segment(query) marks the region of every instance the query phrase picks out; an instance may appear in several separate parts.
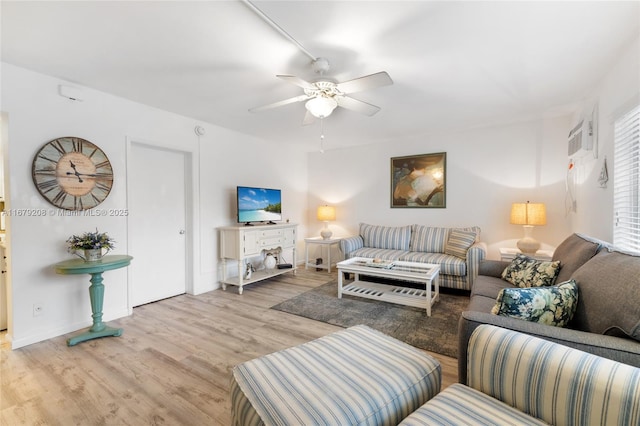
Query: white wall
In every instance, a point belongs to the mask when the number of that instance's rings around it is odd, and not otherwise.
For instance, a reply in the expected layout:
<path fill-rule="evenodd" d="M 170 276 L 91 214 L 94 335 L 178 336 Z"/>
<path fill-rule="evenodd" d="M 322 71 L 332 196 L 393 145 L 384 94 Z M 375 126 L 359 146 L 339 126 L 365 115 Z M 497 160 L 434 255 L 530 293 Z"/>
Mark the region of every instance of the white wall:
<path fill-rule="evenodd" d="M 600 83 L 594 90 L 592 95 L 584 103 L 582 109 L 575 119 L 583 112 L 590 113 L 594 104 L 598 105 L 598 158 L 588 157 L 576 160 L 576 212 L 571 215 L 574 232 L 581 232 L 609 242 L 613 241 L 613 194 L 614 150 L 613 141 L 614 133 L 613 126 L 615 119 L 640 103 L 640 37 L 630 44 Z M 606 188 L 601 188 L 598 180 L 605 158 L 609 173 L 609 181 Z"/>
<path fill-rule="evenodd" d="M 32 156 L 46 142 L 61 136 L 78 136 L 97 144 L 108 156 L 115 171 L 115 182 L 111 193 L 99 209 L 126 209 L 126 148 L 128 140 L 142 141 L 163 147 L 179 149 L 191 153 L 194 159 L 193 185 L 195 189 L 194 200 L 193 282 L 189 287 L 196 294 L 217 288 L 218 272 L 216 227 L 235 223 L 235 185 L 261 185 L 283 189 L 283 206 L 285 217 L 301 225 L 301 235 L 305 234 L 306 204 L 306 154 L 291 147 L 284 161 L 282 155 L 272 155 L 275 145 L 185 117 L 149 107 L 87 88 L 83 88 L 84 102 L 74 102 L 58 95 L 58 85 L 70 83 L 2 63 L 1 109 L 8 116 L 8 189 L 6 209 L 29 211 L 47 209 L 44 217 L 22 216 L 9 217 L 10 303 L 9 337 L 14 348 L 80 329 L 91 324 L 87 276 L 64 276 L 55 274 L 51 265 L 72 256 L 66 252 L 65 240 L 71 235 L 95 229 L 108 232 L 118 243 L 115 253 L 126 253 L 128 235 L 126 217 L 82 217 L 57 216 L 58 210 L 44 200 L 36 190 L 31 177 Z M 127 296 L 127 270 L 108 271 L 105 275 L 104 321 L 130 314 Z M 32 316 L 35 303 L 44 305 L 42 316 Z M 193 132 L 197 124 L 207 129 L 206 135 L 199 137 Z M 135 258 L 130 268 L 136 268 Z"/>
<path fill-rule="evenodd" d="M 570 224 L 564 213 L 565 168 L 567 160 L 565 143 L 571 117 L 560 117 L 500 127 L 478 129 L 449 134 L 427 135 L 422 138 L 401 140 L 382 146 L 375 145 L 311 154 L 309 162 L 310 209 L 326 203 L 337 206 L 337 220 L 330 225 L 335 235 L 344 236 L 357 234 L 359 222 L 389 225 L 401 225 L 417 223 L 438 226 L 481 226 L 482 238 L 489 246 L 488 258 L 498 258 L 498 247 L 515 247 L 515 242 L 523 236 L 523 227 L 509 224 L 510 207 L 512 202 L 544 202 L 547 208 L 547 226 L 536 227 L 533 234 L 545 247 L 558 245 L 570 232 Z M 446 208 L 390 208 L 390 157 L 447 152 Z M 317 233 L 322 225 L 310 215 L 310 227 L 316 226 L 312 233 Z"/>
<path fill-rule="evenodd" d="M 569 212 L 566 205 L 566 180 L 569 161 L 567 153 L 567 136 L 582 111 L 565 117 L 549 118 L 507 126 L 478 129 L 441 135 L 426 135 L 420 139 L 401 139 L 384 146 L 365 146 L 310 155 L 309 166 L 310 215 L 309 222 L 312 234 L 318 234 L 321 226 L 312 214 L 317 205 L 328 203 L 337 205 L 337 221 L 330 225 L 336 236 L 356 235 L 359 222 L 394 225 L 420 223 L 441 226 L 462 226 L 477 225 L 482 228 L 482 238 L 489 246 L 488 258 L 498 258 L 498 247 L 513 247 L 523 234 L 522 227 L 509 224 L 509 209 L 512 202 L 532 201 L 545 203 L 547 207 L 547 225 L 535 228 L 534 235 L 546 248 L 555 247 L 572 232 L 579 232 L 612 242 L 613 228 L 613 120 L 640 101 L 640 39 L 635 40 L 625 49 L 580 108 L 589 112 L 597 102 L 599 113 L 599 154 L 597 159 L 584 158 L 577 161 L 575 198 L 577 202 L 577 212 Z M 447 209 L 390 209 L 390 157 L 447 151 Z M 606 189 L 599 188 L 598 177 L 606 156 L 610 179 Z"/>

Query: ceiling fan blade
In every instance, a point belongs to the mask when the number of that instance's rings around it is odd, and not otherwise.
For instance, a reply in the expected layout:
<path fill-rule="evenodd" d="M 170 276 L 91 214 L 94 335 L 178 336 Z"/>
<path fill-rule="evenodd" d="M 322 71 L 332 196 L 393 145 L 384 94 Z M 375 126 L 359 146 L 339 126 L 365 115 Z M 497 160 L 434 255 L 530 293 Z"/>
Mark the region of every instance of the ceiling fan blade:
<path fill-rule="evenodd" d="M 305 126 L 313 124 L 315 121 L 315 117 L 307 110 L 305 115 L 303 121 L 302 125 Z"/>
<path fill-rule="evenodd" d="M 316 90 L 317 88 L 315 85 L 299 78 L 295 76 L 287 75 L 277 75 L 276 77 L 295 85 L 305 89 Z"/>
<path fill-rule="evenodd" d="M 336 96 L 334 99 L 336 100 L 339 106 L 368 116 L 371 116 L 377 113 L 380 109 L 380 107 L 346 96 Z"/>
<path fill-rule="evenodd" d="M 300 102 L 307 100 L 311 98 L 311 96 L 305 95 L 301 95 L 295 97 L 284 100 L 270 104 L 262 106 L 249 109 L 250 112 L 259 112 L 270 109 L 286 105 L 293 103 Z"/>
<path fill-rule="evenodd" d="M 377 73 L 365 76 L 337 84 L 337 89 L 341 92 L 345 94 L 353 93 L 393 84 L 393 82 L 387 72 L 382 71 Z"/>

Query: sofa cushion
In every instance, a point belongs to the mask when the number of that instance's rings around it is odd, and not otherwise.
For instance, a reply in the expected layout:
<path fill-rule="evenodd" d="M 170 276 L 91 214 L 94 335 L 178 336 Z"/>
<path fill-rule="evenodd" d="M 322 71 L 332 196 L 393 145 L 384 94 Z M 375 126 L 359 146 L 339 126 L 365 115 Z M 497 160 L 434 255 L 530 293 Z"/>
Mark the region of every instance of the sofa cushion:
<path fill-rule="evenodd" d="M 505 288 L 518 288 L 500 278 L 489 276 L 478 275 L 471 291 L 471 297 L 478 295 L 483 296 L 490 297 L 494 303 L 500 291 Z M 486 312 L 490 312 L 490 309 L 485 311 Z"/>
<path fill-rule="evenodd" d="M 555 249 L 552 260 L 561 262 L 561 269 L 557 278 L 558 282 L 563 282 L 570 279 L 576 270 L 596 254 L 602 245 L 600 242 L 578 234 L 573 234 L 567 238 Z"/>
<path fill-rule="evenodd" d="M 352 252 L 350 257 L 362 257 L 374 259 L 377 258 L 385 260 L 402 260 L 403 255 L 407 253 L 406 251 L 402 250 L 378 249 L 374 248 L 362 247 L 364 248 L 357 249 Z"/>
<path fill-rule="evenodd" d="M 440 265 L 440 275 L 465 276 L 467 272 L 467 266 L 466 261 L 458 257 L 440 253 L 407 252 L 402 255 L 399 260 L 426 263 L 436 264 Z"/>
<path fill-rule="evenodd" d="M 362 223 L 360 226 L 360 234 L 363 238 L 364 242 L 364 247 L 383 249 L 402 250 L 408 250 L 411 236 L 411 226 L 397 227 L 370 225 Z"/>
<path fill-rule="evenodd" d="M 445 248 L 445 254 L 456 256 L 465 259 L 469 248 L 476 242 L 477 235 L 474 231 L 466 231 L 455 229 L 451 229 L 449 235 Z"/>
<path fill-rule="evenodd" d="M 522 412 L 497 399 L 459 383 L 454 383 L 438 394 L 411 414 L 401 422 L 399 426 L 438 425 L 446 424 L 451 425 L 538 425 L 542 426 L 549 424 L 543 421 Z"/>
<path fill-rule="evenodd" d="M 558 275 L 560 268 L 560 261 L 549 262 L 545 261 L 539 261 L 523 254 L 517 254 L 510 264 L 502 273 L 502 278 L 512 284 L 522 288 L 533 287 L 550 286 L 554 284 Z"/>
<path fill-rule="evenodd" d="M 412 225 L 412 234 L 410 247 L 410 251 L 415 252 L 440 253 L 444 253 L 448 235 L 449 228 L 433 227 L 422 225 Z"/>
<path fill-rule="evenodd" d="M 572 275 L 579 287 L 580 297 L 576 314 L 571 326 L 581 330 L 595 333 L 612 335 L 621 337 L 626 336 L 640 341 L 640 256 L 614 251 L 604 250 L 587 262 Z"/>
<path fill-rule="evenodd" d="M 507 288 L 502 290 L 497 297 L 496 303 L 491 312 L 492 314 L 506 316 L 544 324 L 563 327 L 569 323 L 576 310 L 578 299 L 578 288 L 575 281 L 571 280 L 557 286 L 530 288 Z"/>

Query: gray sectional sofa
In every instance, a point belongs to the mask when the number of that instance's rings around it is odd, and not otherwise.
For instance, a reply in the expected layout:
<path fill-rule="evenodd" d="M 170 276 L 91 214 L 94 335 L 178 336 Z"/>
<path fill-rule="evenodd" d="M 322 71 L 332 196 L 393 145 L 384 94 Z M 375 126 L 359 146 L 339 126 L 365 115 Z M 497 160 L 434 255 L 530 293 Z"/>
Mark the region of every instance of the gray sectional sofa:
<path fill-rule="evenodd" d="M 459 381 L 464 384 L 467 378 L 466 361 L 468 341 L 474 329 L 483 324 L 490 324 L 535 336 L 640 368 L 640 256 L 613 249 L 610 244 L 579 234 L 573 234 L 560 244 L 554 252 L 552 261 L 560 261 L 560 268 L 556 283 L 574 279 L 578 287 L 578 302 L 573 319 L 563 328 L 490 313 L 501 289 L 515 287 L 500 277 L 510 262 L 485 260 L 479 265 L 479 274 L 474 283 L 467 310 L 462 313 L 459 324 Z"/>
<path fill-rule="evenodd" d="M 478 272 L 478 268 L 486 253 L 486 245 L 479 241 L 480 227 L 454 228 L 434 227 L 416 224 L 398 227 L 371 225 L 362 223 L 359 227 L 359 235 L 342 239 L 340 245 L 343 254 L 346 259 L 355 257 L 378 258 L 385 260 L 398 260 L 437 264 L 440 265 L 439 286 L 444 287 L 465 290 L 471 290 Z"/>

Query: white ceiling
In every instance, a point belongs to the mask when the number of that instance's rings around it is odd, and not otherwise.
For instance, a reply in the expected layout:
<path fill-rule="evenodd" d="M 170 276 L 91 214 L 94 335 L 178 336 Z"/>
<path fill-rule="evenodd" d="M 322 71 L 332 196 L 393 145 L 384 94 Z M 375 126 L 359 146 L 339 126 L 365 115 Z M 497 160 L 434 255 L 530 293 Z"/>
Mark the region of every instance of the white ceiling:
<path fill-rule="evenodd" d="M 590 94 L 609 67 L 640 33 L 640 2 L 596 2 L 308 1 L 253 1 L 257 6 L 312 54 L 330 59 L 329 77 L 341 82 L 383 70 L 389 73 L 395 84 L 352 95 L 356 98 L 383 108 L 371 118 L 339 108 L 324 123 L 326 148 L 399 140 L 442 131 L 511 122 L 570 112 L 579 101 Z M 275 74 L 292 74 L 308 80 L 316 79 L 310 66 L 310 58 L 257 16 L 243 1 L 142 1 L 138 2 L 60 1 L 1 1 L 1 60 L 176 113 L 277 142 L 298 144 L 310 149 L 318 149 L 320 125 L 301 126 L 305 107 L 302 102 L 254 114 L 247 109 L 302 94 L 302 89 L 276 78 Z"/>

